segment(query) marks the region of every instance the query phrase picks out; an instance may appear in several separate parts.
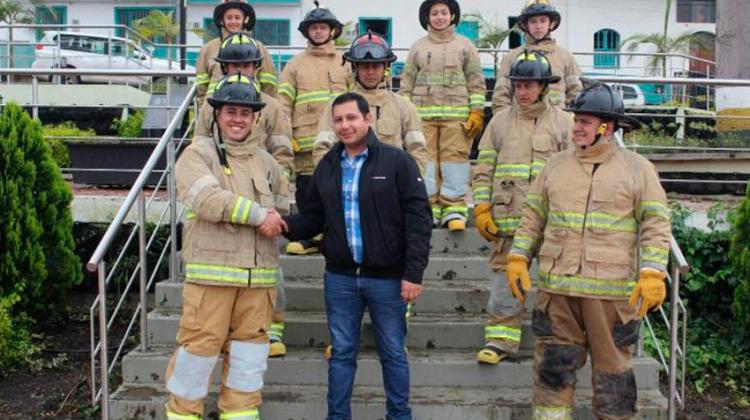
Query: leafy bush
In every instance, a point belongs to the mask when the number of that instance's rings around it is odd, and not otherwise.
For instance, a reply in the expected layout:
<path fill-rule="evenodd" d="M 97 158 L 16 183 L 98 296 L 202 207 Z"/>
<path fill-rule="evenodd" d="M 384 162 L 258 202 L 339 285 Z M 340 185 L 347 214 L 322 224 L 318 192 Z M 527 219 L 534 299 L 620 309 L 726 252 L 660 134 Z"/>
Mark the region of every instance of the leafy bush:
<path fill-rule="evenodd" d="M 742 321 L 732 310 L 737 304 L 736 296 L 743 284 L 747 284 L 747 276 L 743 277 L 737 269 L 728 264 L 727 256 L 730 248 L 730 237 L 737 236 L 736 232 L 720 229 L 726 222 L 733 222 L 736 227 L 741 214 L 735 217 L 733 211 L 728 211 L 726 219 L 722 216 L 725 209 L 720 205 L 712 207 L 708 213 L 708 232 L 684 224 L 691 211 L 678 205 L 672 207 L 672 223 L 673 233 L 691 267 L 690 272 L 682 276 L 683 284 L 681 294 L 688 311 L 688 331 L 687 376 L 694 389 L 701 393 L 711 385 L 718 385 L 741 396 L 750 392 L 750 350 L 747 332 L 743 335 L 737 327 Z M 660 323 L 654 323 L 656 338 L 663 350 L 668 351 L 669 343 L 666 328 Z M 646 333 L 645 348 L 651 355 L 656 356 L 656 342 Z M 747 299 L 743 309 L 747 310 Z M 669 309 L 668 302 L 665 309 Z"/>
<path fill-rule="evenodd" d="M 141 137 L 141 131 L 144 117 L 144 113 L 139 110 L 131 115 L 125 120 L 115 119 L 112 123 L 112 128 L 117 131 L 119 137 L 128 138 L 137 138 Z"/>
<path fill-rule="evenodd" d="M 50 146 L 53 158 L 59 167 L 67 167 L 70 163 L 69 153 L 67 147 L 61 139 L 49 138 L 50 137 L 92 137 L 96 136 L 96 132 L 92 129 L 80 129 L 72 122 L 68 121 L 63 123 L 55 125 L 45 125 L 43 128 L 43 135 Z"/>
<path fill-rule="evenodd" d="M 738 208 L 734 222 L 730 250 L 729 254 L 734 268 L 740 278 L 740 283 L 735 290 L 732 311 L 739 326 L 744 333 L 745 338 L 750 340 L 750 183 L 748 183 L 746 197 Z"/>
<path fill-rule="evenodd" d="M 48 318 L 64 307 L 66 292 L 71 286 L 80 282 L 82 275 L 81 264 L 74 252 L 71 209 L 72 192 L 63 179 L 47 144 L 42 137 L 42 126 L 14 102 L 5 106 L 0 117 L 0 212 L 2 219 L 0 226 L 0 296 L 7 296 L 21 288 L 24 292 L 18 294 L 20 300 L 16 303 L 18 312 L 25 312 L 32 316 L 42 315 Z"/>
<path fill-rule="evenodd" d="M 32 343 L 30 335 L 28 331 L 28 323 L 22 315 L 14 315 L 14 306 L 21 300 L 18 294 L 14 292 L 6 296 L 0 296 L 0 374 L 6 374 L 17 370 L 22 367 L 27 365 L 29 360 L 35 359 L 39 354 L 39 348 Z"/>

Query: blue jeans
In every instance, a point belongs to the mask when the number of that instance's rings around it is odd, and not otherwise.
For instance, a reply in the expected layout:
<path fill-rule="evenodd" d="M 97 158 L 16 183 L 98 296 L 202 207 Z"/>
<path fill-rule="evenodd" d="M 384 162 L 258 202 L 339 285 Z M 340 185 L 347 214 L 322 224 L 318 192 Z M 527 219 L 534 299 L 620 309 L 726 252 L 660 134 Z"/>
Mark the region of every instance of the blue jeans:
<path fill-rule="evenodd" d="M 381 362 L 384 386 L 387 400 L 387 420 L 411 420 L 412 416 L 409 406 L 409 369 L 407 356 L 404 346 L 407 325 L 405 317 L 407 305 L 401 298 L 401 280 L 345 276 L 326 272 L 324 278 L 325 300 L 329 332 L 332 339 L 332 356 L 329 362 L 328 381 L 328 420 L 348 420 L 352 419 L 350 402 L 357 365 L 357 358 L 361 333 L 361 323 L 365 308 L 368 307 L 376 340 L 377 351 Z"/>

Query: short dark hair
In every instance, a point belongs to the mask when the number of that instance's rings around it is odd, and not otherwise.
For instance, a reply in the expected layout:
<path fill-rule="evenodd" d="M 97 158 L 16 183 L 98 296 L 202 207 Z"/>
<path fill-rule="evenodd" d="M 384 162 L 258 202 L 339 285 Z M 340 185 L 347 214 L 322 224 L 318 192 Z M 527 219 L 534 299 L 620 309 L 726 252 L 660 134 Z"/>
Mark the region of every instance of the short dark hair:
<path fill-rule="evenodd" d="M 356 102 L 358 110 L 364 115 L 369 114 L 370 112 L 370 108 L 368 103 L 366 99 L 361 95 L 357 93 L 353 92 L 347 92 L 342 94 L 335 98 L 332 104 L 332 110 L 337 106 L 347 103 L 352 102 Z"/>

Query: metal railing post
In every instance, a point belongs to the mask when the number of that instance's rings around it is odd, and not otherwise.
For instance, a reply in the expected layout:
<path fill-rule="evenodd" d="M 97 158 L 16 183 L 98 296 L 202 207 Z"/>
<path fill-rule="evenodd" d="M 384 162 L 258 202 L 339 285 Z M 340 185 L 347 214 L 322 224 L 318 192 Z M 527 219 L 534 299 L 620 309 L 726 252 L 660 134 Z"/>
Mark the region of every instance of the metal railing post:
<path fill-rule="evenodd" d="M 676 265 L 673 269 L 673 274 L 671 287 L 670 304 L 670 326 L 669 330 L 670 334 L 669 372 L 668 419 L 673 420 L 676 418 L 677 403 L 676 392 L 677 394 L 676 377 L 677 362 L 678 334 L 679 287 L 680 287 L 679 269 Z M 686 348 L 682 347 L 682 351 L 685 352 Z"/>
<path fill-rule="evenodd" d="M 35 74 L 32 78 L 32 82 L 31 86 L 32 92 L 32 118 L 39 121 L 39 96 L 38 83 L 38 79 Z"/>
<path fill-rule="evenodd" d="M 100 350 L 100 360 L 101 418 L 103 420 L 109 420 L 109 398 L 108 375 L 108 369 L 109 365 L 108 360 L 107 325 L 106 312 L 106 283 L 105 262 L 101 261 L 98 266 L 98 271 L 99 307 L 99 328 Z"/>
<path fill-rule="evenodd" d="M 171 104 L 172 82 L 172 78 L 168 76 L 166 79 L 166 127 L 168 127 L 171 121 Z M 153 85 L 153 79 L 152 82 Z"/>
<path fill-rule="evenodd" d="M 145 196 L 142 189 L 138 197 L 138 210 L 139 240 L 140 280 L 139 284 L 140 292 L 140 349 L 144 352 L 148 350 L 148 336 L 147 313 L 147 288 L 148 274 L 146 248 L 146 215 Z"/>
<path fill-rule="evenodd" d="M 170 280 L 175 280 L 177 275 L 177 225 L 178 221 L 177 211 L 176 188 L 175 171 L 176 151 L 173 139 L 169 139 L 167 146 L 167 166 L 168 176 L 167 180 L 169 207 L 170 233 L 171 240 L 170 245 L 169 274 Z"/>

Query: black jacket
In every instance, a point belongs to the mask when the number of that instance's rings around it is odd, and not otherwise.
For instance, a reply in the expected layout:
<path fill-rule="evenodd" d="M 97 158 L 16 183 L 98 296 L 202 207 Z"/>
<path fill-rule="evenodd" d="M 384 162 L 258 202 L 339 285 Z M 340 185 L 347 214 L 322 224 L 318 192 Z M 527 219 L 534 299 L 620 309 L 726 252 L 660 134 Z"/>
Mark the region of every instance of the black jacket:
<path fill-rule="evenodd" d="M 432 214 L 425 186 L 416 164 L 410 155 L 401 150 L 378 141 L 371 129 L 368 134 L 368 155 L 360 174 L 359 185 L 359 199 L 360 219 L 363 241 L 363 259 L 361 267 L 355 263 L 349 249 L 342 205 L 342 171 L 340 157 L 344 147 L 339 142 L 325 155 L 316 168 L 307 195 L 306 206 L 299 214 L 285 218 L 289 228 L 286 238 L 297 240 L 310 238 L 322 232 L 324 236 L 322 250 L 326 260 L 326 270 L 337 274 L 387 278 L 401 278 L 413 283 L 421 283 L 423 272 L 428 262 L 432 221 Z"/>

